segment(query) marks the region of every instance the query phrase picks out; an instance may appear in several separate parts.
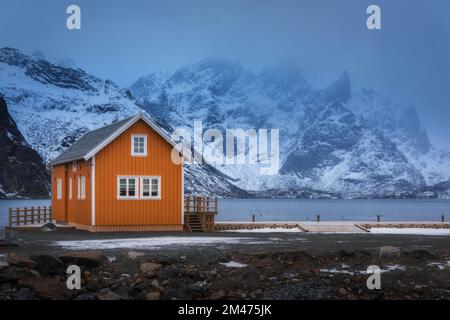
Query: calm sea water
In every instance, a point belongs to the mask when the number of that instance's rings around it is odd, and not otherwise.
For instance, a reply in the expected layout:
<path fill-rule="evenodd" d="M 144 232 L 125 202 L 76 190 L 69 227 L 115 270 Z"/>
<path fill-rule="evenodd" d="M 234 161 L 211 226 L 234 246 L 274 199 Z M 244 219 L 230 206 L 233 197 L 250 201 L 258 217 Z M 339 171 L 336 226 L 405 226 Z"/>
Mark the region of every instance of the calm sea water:
<path fill-rule="evenodd" d="M 219 200 L 219 213 L 216 220 L 223 221 L 251 221 L 253 213 L 258 221 L 314 221 L 319 213 L 321 217 L 321 221 L 375 221 L 378 213 L 383 221 L 440 221 L 441 215 L 445 215 L 445 220 L 450 220 L 450 200 L 300 200 L 278 199 L 227 199 L 225 200 Z"/>
<path fill-rule="evenodd" d="M 251 221 L 253 213 L 258 221 L 314 221 L 319 213 L 322 221 L 334 221 L 338 220 L 349 221 L 375 221 L 377 213 L 381 215 L 382 221 L 439 221 L 443 213 L 446 220 L 450 220 L 450 200 L 306 200 L 270 199 L 220 199 L 219 204 L 219 213 L 216 219 L 220 221 Z M 50 200 L 0 200 L 0 225 L 6 225 L 8 220 L 7 213 L 9 208 L 39 206 L 50 206 Z"/>

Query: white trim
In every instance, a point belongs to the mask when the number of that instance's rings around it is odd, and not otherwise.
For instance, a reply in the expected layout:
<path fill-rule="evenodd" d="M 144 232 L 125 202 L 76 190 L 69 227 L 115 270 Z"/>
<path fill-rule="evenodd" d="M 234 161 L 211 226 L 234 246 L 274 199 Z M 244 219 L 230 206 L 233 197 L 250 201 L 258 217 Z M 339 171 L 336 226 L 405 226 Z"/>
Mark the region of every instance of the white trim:
<path fill-rule="evenodd" d="M 117 176 L 117 200 L 135 200 L 139 199 L 139 177 L 137 176 Z M 127 180 L 126 185 L 126 191 L 128 194 L 128 180 L 130 179 L 134 179 L 135 181 L 135 196 L 120 196 L 120 179 L 125 179 Z"/>
<path fill-rule="evenodd" d="M 139 177 L 140 183 L 140 190 L 139 194 L 140 200 L 161 200 L 162 197 L 161 192 L 161 176 L 141 176 Z M 149 196 L 144 196 L 143 193 L 143 179 L 148 179 L 150 180 L 149 187 Z M 153 196 L 151 195 L 152 191 L 152 180 L 154 180 L 154 179 L 158 180 L 158 196 Z"/>
<path fill-rule="evenodd" d="M 156 125 L 142 113 L 140 113 L 131 119 L 121 127 L 110 135 L 107 139 L 104 140 L 100 143 L 93 149 L 86 154 L 83 158 L 86 161 L 90 159 L 101 150 L 120 135 L 135 123 L 139 120 L 143 120 L 145 122 L 173 147 L 177 147 L 175 143 Z"/>
<path fill-rule="evenodd" d="M 91 222 L 92 226 L 95 226 L 95 196 L 96 198 L 95 191 L 95 156 L 93 156 L 91 162 Z"/>
<path fill-rule="evenodd" d="M 72 172 L 76 172 L 77 170 L 77 161 L 76 160 L 72 162 Z"/>
<path fill-rule="evenodd" d="M 131 156 L 134 157 L 145 157 L 147 156 L 148 136 L 147 134 L 132 134 L 131 137 Z M 144 138 L 144 153 L 135 153 L 134 148 L 134 138 Z"/>
<path fill-rule="evenodd" d="M 185 207 L 184 199 L 185 195 L 184 182 L 184 160 L 182 160 L 181 165 L 181 185 L 182 189 L 181 202 L 181 214 L 182 220 L 181 218 L 182 224 L 183 226 L 184 224 L 184 209 L 185 211 L 184 205 Z"/>

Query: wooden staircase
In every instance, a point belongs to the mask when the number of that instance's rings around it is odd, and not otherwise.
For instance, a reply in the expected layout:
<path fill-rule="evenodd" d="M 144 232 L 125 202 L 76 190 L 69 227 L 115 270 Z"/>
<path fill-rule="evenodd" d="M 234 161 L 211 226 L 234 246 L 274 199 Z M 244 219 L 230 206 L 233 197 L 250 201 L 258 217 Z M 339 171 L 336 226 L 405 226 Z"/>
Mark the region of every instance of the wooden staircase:
<path fill-rule="evenodd" d="M 195 213 L 190 213 L 189 216 L 189 220 L 188 227 L 190 232 L 204 232 L 204 230 L 203 225 L 202 225 L 200 220 Z"/>
<path fill-rule="evenodd" d="M 218 210 L 218 206 L 217 197 L 212 198 L 203 196 L 189 196 L 185 198 L 184 213 L 185 214 L 184 229 L 185 231 L 196 232 L 213 232 L 215 229 L 215 224 L 214 220 Z"/>

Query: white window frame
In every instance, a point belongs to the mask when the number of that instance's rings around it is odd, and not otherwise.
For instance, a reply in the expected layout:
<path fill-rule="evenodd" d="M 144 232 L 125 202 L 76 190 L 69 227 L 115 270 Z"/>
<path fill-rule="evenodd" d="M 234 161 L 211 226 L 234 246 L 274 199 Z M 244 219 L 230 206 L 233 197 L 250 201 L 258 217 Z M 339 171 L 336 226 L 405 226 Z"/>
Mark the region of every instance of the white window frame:
<path fill-rule="evenodd" d="M 77 199 L 80 200 L 81 198 L 81 179 L 79 175 L 77 178 Z"/>
<path fill-rule="evenodd" d="M 76 172 L 77 170 L 77 161 L 73 161 L 72 164 L 72 172 Z"/>
<path fill-rule="evenodd" d="M 86 198 L 86 178 L 85 176 L 81 176 L 81 195 L 80 199 L 83 200 L 87 199 Z"/>
<path fill-rule="evenodd" d="M 117 176 L 117 199 L 120 200 L 132 200 L 139 199 L 139 177 L 137 176 Z M 129 187 L 128 189 L 130 179 L 134 179 L 135 181 L 135 188 L 136 188 L 135 192 L 135 196 L 128 196 Z M 127 195 L 125 196 L 121 196 L 120 193 L 120 180 L 122 179 L 126 179 L 126 191 Z"/>
<path fill-rule="evenodd" d="M 58 200 L 62 200 L 62 180 L 61 178 L 57 178 L 57 198 Z"/>
<path fill-rule="evenodd" d="M 161 177 L 159 176 L 141 176 L 140 179 L 140 191 L 139 196 L 140 194 L 140 199 L 145 200 L 160 200 L 161 198 Z M 149 196 L 145 196 L 143 195 L 144 189 L 143 185 L 144 179 L 148 179 L 150 180 L 149 187 Z M 151 195 L 152 191 L 152 180 L 157 180 L 158 182 L 158 194 L 157 196 L 153 196 Z"/>
<path fill-rule="evenodd" d="M 146 157 L 147 155 L 147 146 L 148 142 L 147 135 L 145 134 L 132 134 L 131 137 L 131 156 L 136 157 Z M 144 152 L 142 153 L 135 153 L 134 148 L 134 138 L 144 138 Z"/>
<path fill-rule="evenodd" d="M 69 199 L 72 200 L 72 177 L 70 177 L 69 180 Z"/>

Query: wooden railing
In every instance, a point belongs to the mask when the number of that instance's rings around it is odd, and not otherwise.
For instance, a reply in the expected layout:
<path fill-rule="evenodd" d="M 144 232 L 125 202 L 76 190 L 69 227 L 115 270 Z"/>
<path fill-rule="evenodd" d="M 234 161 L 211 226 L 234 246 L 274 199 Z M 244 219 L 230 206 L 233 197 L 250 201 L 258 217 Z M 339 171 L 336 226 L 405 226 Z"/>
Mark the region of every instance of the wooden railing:
<path fill-rule="evenodd" d="M 215 230 L 215 216 L 218 212 L 218 201 L 217 197 L 197 196 L 189 196 L 185 198 L 185 230 L 189 231 L 188 230 L 190 222 L 189 220 L 191 214 L 195 214 L 198 218 L 202 226 L 204 231 L 210 232 Z"/>
<path fill-rule="evenodd" d="M 186 213 L 193 212 L 197 213 L 198 212 L 202 212 L 217 213 L 218 209 L 217 201 L 217 197 L 197 196 L 187 196 L 185 199 L 185 211 Z"/>
<path fill-rule="evenodd" d="M 10 208 L 8 213 L 9 215 L 9 227 L 25 226 L 28 225 L 41 224 L 52 221 L 52 215 L 51 206 L 43 206 L 45 207 L 15 208 L 16 209 Z"/>

